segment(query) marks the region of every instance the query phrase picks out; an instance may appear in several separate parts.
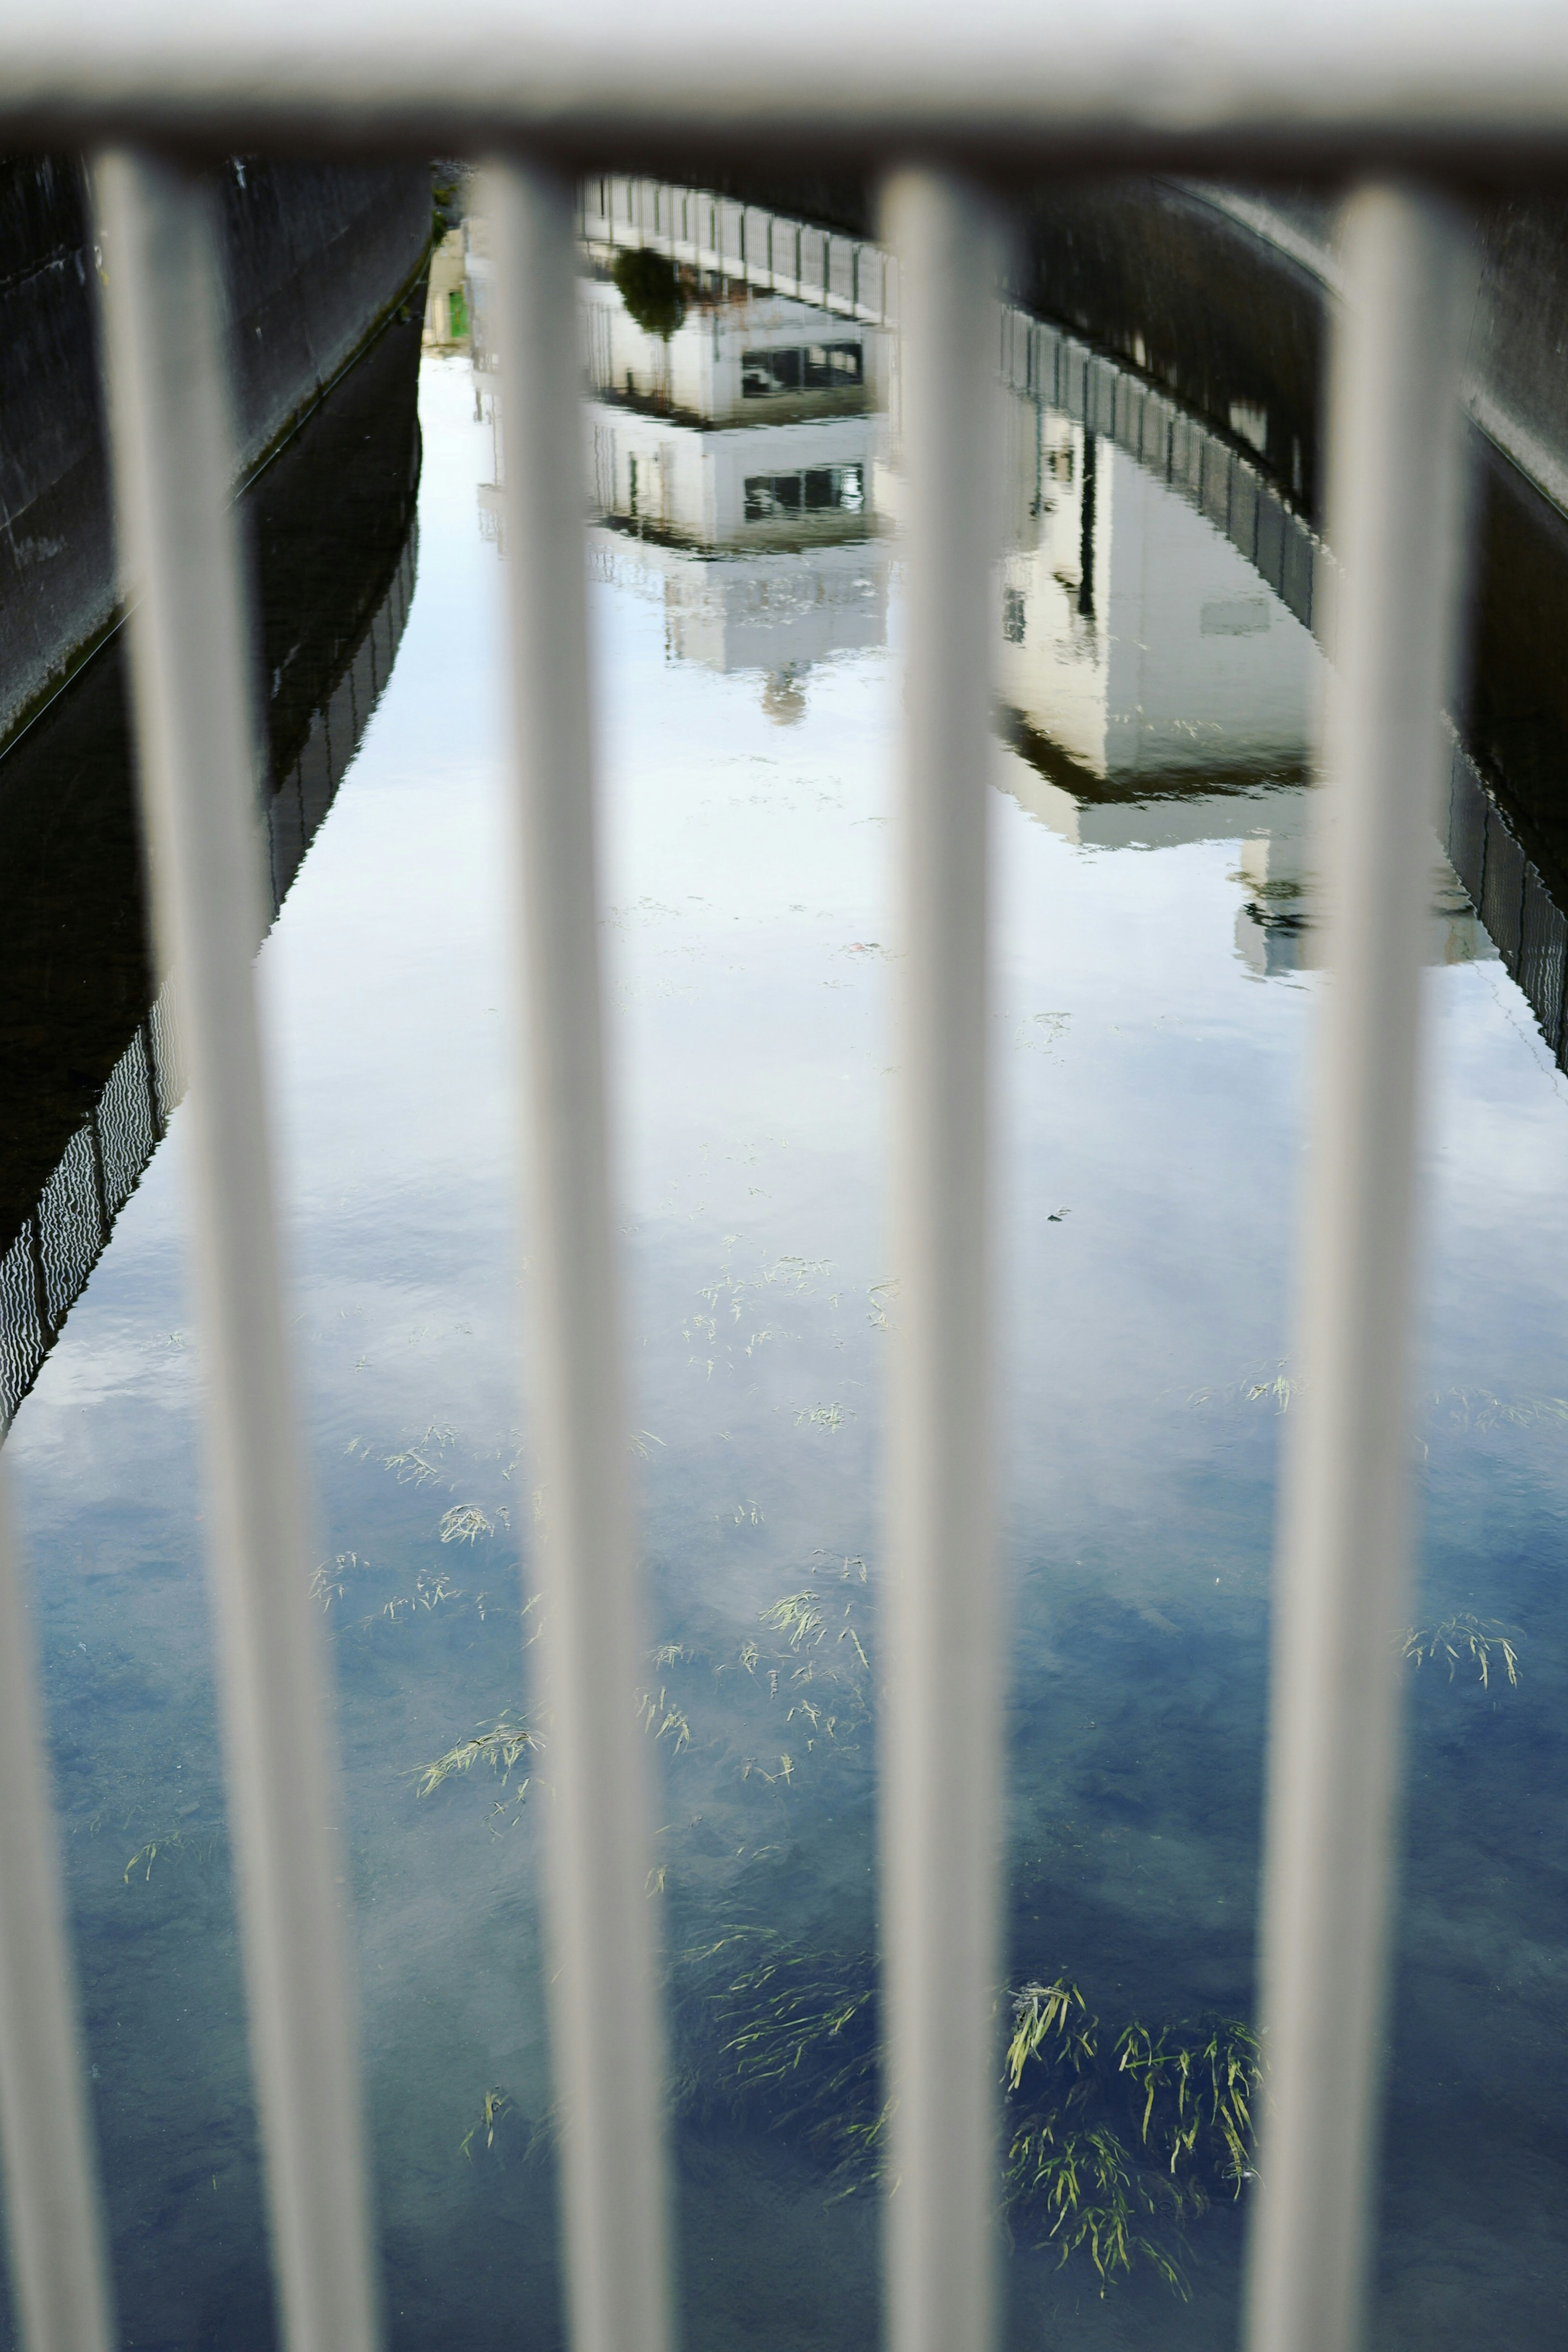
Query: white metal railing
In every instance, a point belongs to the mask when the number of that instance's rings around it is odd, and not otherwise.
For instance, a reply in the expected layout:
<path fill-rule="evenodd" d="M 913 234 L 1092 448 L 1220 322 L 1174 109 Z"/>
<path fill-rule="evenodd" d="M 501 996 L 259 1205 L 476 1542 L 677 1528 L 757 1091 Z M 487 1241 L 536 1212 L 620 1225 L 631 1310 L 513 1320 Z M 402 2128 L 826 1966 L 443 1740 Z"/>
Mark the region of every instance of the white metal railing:
<path fill-rule="evenodd" d="M 894 2352 L 981 2352 L 994 2340 L 1000 1634 L 991 1534 L 984 784 L 988 730 L 987 458 L 997 224 L 956 164 L 1180 162 L 1197 170 L 1308 159 L 1360 183 L 1346 206 L 1346 285 L 1331 397 L 1331 539 L 1344 562 L 1332 733 L 1330 965 L 1321 1024 L 1299 1315 L 1312 1374 L 1286 1464 L 1264 1903 L 1273 2109 L 1252 2236 L 1251 2352 L 1351 2352 L 1360 2324 L 1374 2161 L 1394 1832 L 1398 1690 L 1391 1629 L 1409 1550 L 1405 1510 L 1410 1226 L 1419 1031 L 1417 905 L 1450 656 L 1462 520 L 1455 329 L 1464 236 L 1438 202 L 1389 170 L 1560 153 L 1568 136 L 1568 53 L 1548 19 L 1448 15 L 1415 29 L 1373 9 L 1279 42 L 1257 17 L 1162 18 L 1151 67 L 1148 26 L 1116 5 L 1042 39 L 998 6 L 887 42 L 870 11 L 836 11 L 834 37 L 631 16 L 606 27 L 514 8 L 457 36 L 426 11 L 290 6 L 194 32 L 157 6 L 89 1 L 0 27 L 0 138 L 123 143 L 97 165 L 118 515 L 131 617 L 139 744 L 164 955 L 177 971 L 195 1148 L 192 1159 L 221 1693 L 256 2072 L 283 2324 L 291 2352 L 364 2352 L 380 2340 L 325 1673 L 308 1603 L 304 1480 L 280 1308 L 266 1080 L 250 957 L 260 934 L 243 600 L 213 248 L 191 151 L 314 143 L 511 152 L 493 170 L 503 352 L 517 791 L 515 919 L 523 997 L 522 1156 L 532 1223 L 536 1428 L 559 1798 L 549 1811 L 556 2088 L 564 2126 L 570 2327 L 578 2352 L 664 2352 L 669 2335 L 668 2220 L 643 1758 L 628 1705 L 638 1652 L 606 1092 L 572 311 L 574 201 L 564 173 L 588 157 L 686 137 L 731 157 L 807 138 L 821 152 L 915 159 L 888 180 L 883 221 L 899 272 L 910 642 L 899 853 L 901 1028 L 894 1169 L 899 1284 L 891 1381 L 883 1936 L 898 2189 L 888 2203 L 889 2337 Z M 0 2081 L 15 2274 L 30 2352 L 96 2352 L 111 2338 L 39 1727 L 9 1556 L 0 1551 Z M 790 290 L 815 293 L 805 247 L 785 267 Z"/>

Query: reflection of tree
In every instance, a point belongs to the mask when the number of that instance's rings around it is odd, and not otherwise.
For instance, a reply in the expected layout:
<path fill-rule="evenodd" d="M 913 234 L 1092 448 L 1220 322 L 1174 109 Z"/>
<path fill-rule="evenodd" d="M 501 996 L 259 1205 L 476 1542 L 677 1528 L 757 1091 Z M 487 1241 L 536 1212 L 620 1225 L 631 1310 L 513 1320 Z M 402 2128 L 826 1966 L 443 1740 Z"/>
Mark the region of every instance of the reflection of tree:
<path fill-rule="evenodd" d="M 653 251 L 639 248 L 619 254 L 612 268 L 612 279 L 633 322 L 648 333 L 667 341 L 682 323 L 686 307 L 674 264 Z"/>

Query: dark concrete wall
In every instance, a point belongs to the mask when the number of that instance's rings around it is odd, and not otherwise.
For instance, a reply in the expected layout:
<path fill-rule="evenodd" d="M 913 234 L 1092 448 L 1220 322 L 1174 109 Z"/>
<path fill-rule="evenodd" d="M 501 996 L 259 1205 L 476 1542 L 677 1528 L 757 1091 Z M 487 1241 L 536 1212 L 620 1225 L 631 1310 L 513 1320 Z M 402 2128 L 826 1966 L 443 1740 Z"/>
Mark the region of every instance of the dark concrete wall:
<path fill-rule="evenodd" d="M 97 263 L 80 165 L 59 158 L 0 159 L 0 745 L 59 685 L 114 617 L 116 582 L 100 407 L 94 295 Z M 241 478 L 248 474 L 310 408 L 401 296 L 420 267 L 431 229 L 430 174 L 421 166 L 246 163 L 225 167 L 215 188 L 226 275 Z"/>
<path fill-rule="evenodd" d="M 0 762 L 0 1431 L 26 1391 L 159 1137 L 183 1087 L 149 954 L 123 636 L 112 637 L 56 698 Z M 258 700 L 267 758 L 265 850 L 274 911 L 280 906 L 357 749 L 396 656 L 413 586 L 420 445 L 416 415 L 422 312 L 411 304 L 335 387 L 240 501 L 256 593 Z"/>

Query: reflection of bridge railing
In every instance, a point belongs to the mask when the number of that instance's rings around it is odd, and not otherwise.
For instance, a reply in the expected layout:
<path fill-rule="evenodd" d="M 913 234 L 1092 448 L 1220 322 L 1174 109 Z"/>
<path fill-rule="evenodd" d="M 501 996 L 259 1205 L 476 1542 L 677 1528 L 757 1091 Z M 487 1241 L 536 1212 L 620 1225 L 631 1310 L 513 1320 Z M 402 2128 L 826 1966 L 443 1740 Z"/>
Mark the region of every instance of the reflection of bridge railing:
<path fill-rule="evenodd" d="M 579 194 L 579 235 L 587 244 L 658 251 L 677 263 L 819 306 L 830 312 L 874 323 L 894 324 L 896 267 L 880 247 L 708 191 L 648 180 L 603 176 L 583 182 Z"/>
<path fill-rule="evenodd" d="M 1527 998 L 1560 1067 L 1568 1073 L 1568 1023 L 1563 1019 L 1568 982 L 1568 919 L 1485 784 L 1473 759 L 1456 742 L 1452 753 L 1446 847 L 1449 858 L 1508 971 Z"/>
<path fill-rule="evenodd" d="M 167 981 L 131 1035 L 90 1112 L 70 1139 L 32 1210 L 0 1262 L 0 1432 L 8 1424 L 36 1378 L 162 1135 L 185 1087 Z M 298 756 L 268 797 L 265 812 L 272 918 L 276 918 L 388 679 L 407 617 L 416 568 L 416 539 L 412 531 L 389 583 L 331 696 L 315 710 Z"/>
<path fill-rule="evenodd" d="M 1137 374 L 1067 331 L 1009 304 L 1001 311 L 998 359 L 1002 380 L 1013 390 L 1035 396 L 1120 446 L 1185 497 L 1239 549 L 1298 619 L 1322 635 L 1318 573 L 1333 564 L 1306 520 L 1248 456 Z M 653 250 L 681 263 L 879 326 L 898 324 L 897 263 L 878 246 L 704 190 L 644 179 L 596 177 L 580 184 L 578 233 L 588 245 Z"/>

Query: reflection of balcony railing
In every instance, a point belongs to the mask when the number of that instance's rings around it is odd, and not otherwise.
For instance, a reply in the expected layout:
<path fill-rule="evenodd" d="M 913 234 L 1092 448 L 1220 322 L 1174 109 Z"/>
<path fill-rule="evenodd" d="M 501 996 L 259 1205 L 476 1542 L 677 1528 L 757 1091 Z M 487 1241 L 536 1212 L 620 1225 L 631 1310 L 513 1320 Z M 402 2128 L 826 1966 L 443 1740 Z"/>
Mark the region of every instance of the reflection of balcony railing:
<path fill-rule="evenodd" d="M 59 5 L 0 35 L 0 119 L 21 140 L 170 142 L 170 156 L 117 154 L 99 166 L 117 496 L 130 572 L 153 857 L 183 981 L 228 1777 L 284 2330 L 295 2352 L 368 2352 L 378 2336 L 324 1679 L 308 1591 L 250 963 L 250 791 L 243 604 L 228 518 L 221 315 L 201 184 L 179 158 L 204 142 L 509 148 L 494 189 L 499 343 L 506 387 L 518 853 L 515 907 L 526 980 L 541 1537 L 552 1706 L 551 1969 L 570 2305 L 578 2352 L 661 2352 L 668 2343 L 665 2199 L 642 1743 L 627 1698 L 640 1660 L 600 1019 L 572 235 L 579 222 L 561 163 L 583 153 L 695 134 L 742 162 L 789 146 L 1055 168 L 1345 169 L 1347 297 L 1331 404 L 1335 480 L 1328 535 L 1342 563 L 1324 994 L 1301 1287 L 1311 1376 L 1292 1406 L 1278 1582 L 1263 1998 L 1275 2110 L 1267 2126 L 1250 2290 L 1252 2352 L 1344 2352 L 1357 2336 L 1365 2267 L 1398 1757 L 1395 1612 L 1407 1549 L 1403 1506 L 1424 827 L 1440 775 L 1460 509 L 1457 394 L 1465 252 L 1415 175 L 1568 149 L 1568 97 L 1555 26 L 1430 11 L 1418 47 L 1375 7 L 1258 38 L 1245 11 L 1156 26 L 1105 9 L 1009 44 L 998 12 L 926 21 L 890 56 L 885 22 L 844 10 L 832 41 L 626 16 L 607 43 L 601 25 L 493 15 L 483 75 L 447 25 L 403 16 L 357 42 L 246 25 L 244 44 L 182 28 L 172 47 L 153 0 L 123 0 L 105 44 L 99 11 Z M 859 320 L 897 306 L 907 622 L 881 1933 L 894 2084 L 888 2256 L 893 2352 L 986 2352 L 994 2341 L 996 1858 L 1001 1784 L 999 1583 L 995 1574 L 987 1379 L 987 415 L 995 357 L 995 222 L 959 174 L 927 163 L 894 173 L 884 197 L 894 273 L 873 247 L 689 192 L 649 220 L 633 188 L 623 233 Z M 0 1580 L 0 2116 L 25 2329 L 47 2352 L 102 2352 L 110 2340 L 68 1976 L 32 1692 L 14 1579 Z M 1231 452 L 1221 528 L 1261 532 Z M 594 227 L 622 241 L 613 184 L 601 183 Z"/>

